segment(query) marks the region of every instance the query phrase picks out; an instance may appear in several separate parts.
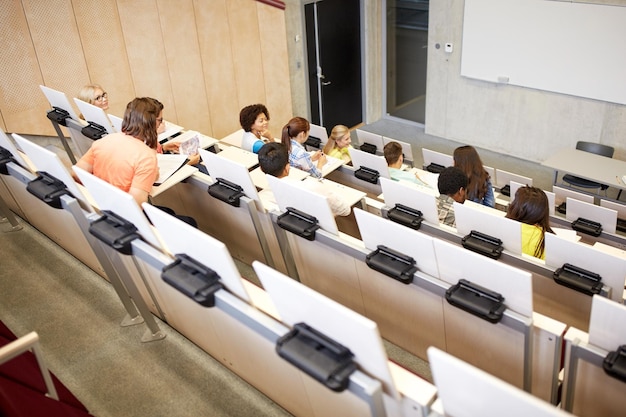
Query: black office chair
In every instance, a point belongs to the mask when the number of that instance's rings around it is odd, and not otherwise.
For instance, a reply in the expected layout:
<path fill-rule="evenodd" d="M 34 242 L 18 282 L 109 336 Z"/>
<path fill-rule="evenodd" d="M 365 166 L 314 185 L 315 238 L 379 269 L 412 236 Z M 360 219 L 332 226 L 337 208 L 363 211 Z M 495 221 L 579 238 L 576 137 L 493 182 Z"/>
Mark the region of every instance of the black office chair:
<path fill-rule="evenodd" d="M 614 153 L 614 148 L 610 146 L 592 142 L 579 141 L 576 145 L 576 149 L 607 157 L 612 158 Z M 603 184 L 574 176 L 574 175 L 567 174 L 563 176 L 563 181 L 573 186 L 590 189 L 596 189 L 604 191 L 608 190 L 608 185 Z"/>

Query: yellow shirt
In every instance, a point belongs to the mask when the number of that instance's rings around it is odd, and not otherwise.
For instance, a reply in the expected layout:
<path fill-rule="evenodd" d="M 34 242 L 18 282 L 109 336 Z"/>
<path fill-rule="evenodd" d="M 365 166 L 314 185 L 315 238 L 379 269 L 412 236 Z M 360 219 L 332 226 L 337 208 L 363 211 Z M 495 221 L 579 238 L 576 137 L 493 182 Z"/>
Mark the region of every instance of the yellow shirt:
<path fill-rule="evenodd" d="M 541 241 L 543 236 L 541 228 L 537 226 L 528 224 L 522 223 L 522 253 L 535 257 L 535 252 Z M 541 259 L 545 259 L 545 249 L 544 252 L 539 258 Z"/>
<path fill-rule="evenodd" d="M 349 163 L 351 160 L 349 152 L 349 147 L 341 148 L 336 148 L 338 147 L 333 148 L 328 154 L 330 156 L 338 159 L 342 159 L 344 162 Z"/>

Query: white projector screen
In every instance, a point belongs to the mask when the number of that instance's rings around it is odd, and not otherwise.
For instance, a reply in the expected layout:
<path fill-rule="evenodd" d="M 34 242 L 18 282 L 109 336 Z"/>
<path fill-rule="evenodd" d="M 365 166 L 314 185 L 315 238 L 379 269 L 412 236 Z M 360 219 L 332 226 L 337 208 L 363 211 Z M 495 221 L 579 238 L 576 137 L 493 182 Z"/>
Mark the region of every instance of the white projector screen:
<path fill-rule="evenodd" d="M 626 7 L 547 0 L 465 0 L 461 76 L 493 82 L 520 86 L 616 103 L 626 104 Z"/>

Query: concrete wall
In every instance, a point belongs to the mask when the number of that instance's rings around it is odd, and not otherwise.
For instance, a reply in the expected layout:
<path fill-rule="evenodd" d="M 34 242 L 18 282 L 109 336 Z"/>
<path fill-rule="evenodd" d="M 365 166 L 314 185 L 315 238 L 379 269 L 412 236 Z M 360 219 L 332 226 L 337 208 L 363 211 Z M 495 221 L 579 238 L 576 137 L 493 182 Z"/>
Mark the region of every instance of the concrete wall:
<path fill-rule="evenodd" d="M 626 106 L 577 97 L 513 86 L 491 83 L 460 77 L 464 0 L 437 0 L 430 3 L 426 122 L 425 127 L 426 133 L 512 155 L 532 161 L 540 162 L 561 148 L 574 146 L 580 140 L 602 143 L 616 148 L 615 158 L 626 159 Z M 584 0 L 588 3 L 626 5 L 623 0 L 609 2 Z M 450 54 L 445 53 L 443 45 L 448 42 L 454 43 L 454 51 Z M 440 50 L 434 47 L 440 43 Z"/>

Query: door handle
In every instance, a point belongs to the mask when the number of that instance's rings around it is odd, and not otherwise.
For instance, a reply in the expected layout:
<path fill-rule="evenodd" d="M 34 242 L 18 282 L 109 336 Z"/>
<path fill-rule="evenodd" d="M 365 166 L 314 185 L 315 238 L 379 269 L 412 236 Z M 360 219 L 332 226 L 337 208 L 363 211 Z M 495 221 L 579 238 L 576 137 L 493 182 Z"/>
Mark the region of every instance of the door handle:
<path fill-rule="evenodd" d="M 322 81 L 321 83 L 323 86 L 327 86 L 331 84 L 331 83 L 330 81 L 326 82 Z"/>

